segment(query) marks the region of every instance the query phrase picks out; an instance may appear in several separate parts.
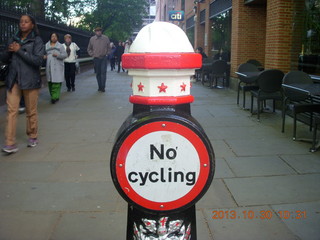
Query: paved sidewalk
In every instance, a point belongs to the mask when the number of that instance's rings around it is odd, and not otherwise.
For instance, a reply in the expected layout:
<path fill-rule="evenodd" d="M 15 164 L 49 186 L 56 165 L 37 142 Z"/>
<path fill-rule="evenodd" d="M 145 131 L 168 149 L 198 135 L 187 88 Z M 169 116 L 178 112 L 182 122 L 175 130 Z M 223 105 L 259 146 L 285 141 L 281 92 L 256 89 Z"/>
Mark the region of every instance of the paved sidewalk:
<path fill-rule="evenodd" d="M 109 172 L 109 160 L 115 136 L 121 124 L 132 111 L 132 105 L 129 101 L 131 77 L 124 73 L 108 72 L 107 88 L 106 93 L 98 92 L 93 69 L 76 76 L 76 91 L 68 93 L 64 87 L 60 102 L 54 105 L 50 104 L 48 89 L 42 89 L 39 102 L 40 144 L 34 149 L 26 148 L 25 123 L 24 115 L 19 116 L 17 139 L 20 151 L 8 156 L 0 155 L 0 240 L 125 240 L 127 205 L 114 188 Z M 310 144 L 292 141 L 292 119 L 288 118 L 285 134 L 281 133 L 281 117 L 279 112 L 261 114 L 261 123 L 247 111 L 243 110 L 236 105 L 236 94 L 233 90 L 223 89 L 210 89 L 194 82 L 192 90 L 195 100 L 191 107 L 192 114 L 203 126 L 212 143 L 216 157 L 216 172 L 212 185 L 206 194 L 197 204 L 197 228 L 199 240 L 289 240 L 293 239 L 310 240 L 320 239 L 320 152 L 312 154 L 308 152 Z M 5 108 L 0 106 L 0 138 L 4 139 Z M 311 136 L 306 127 L 299 123 L 299 135 Z"/>

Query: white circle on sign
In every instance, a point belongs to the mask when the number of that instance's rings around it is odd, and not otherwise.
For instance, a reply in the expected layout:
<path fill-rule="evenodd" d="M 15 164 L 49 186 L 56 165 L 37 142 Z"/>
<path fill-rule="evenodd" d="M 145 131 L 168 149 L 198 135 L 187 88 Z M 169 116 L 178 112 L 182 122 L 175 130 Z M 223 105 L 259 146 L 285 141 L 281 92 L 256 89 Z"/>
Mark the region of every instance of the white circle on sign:
<path fill-rule="evenodd" d="M 200 160 L 197 151 L 193 145 L 189 140 L 177 133 L 169 131 L 157 131 L 145 135 L 136 141 L 129 150 L 126 158 L 125 171 L 128 181 L 132 189 L 143 198 L 155 202 L 169 202 L 174 201 L 183 197 L 193 188 L 196 183 L 199 176 L 200 168 Z"/>

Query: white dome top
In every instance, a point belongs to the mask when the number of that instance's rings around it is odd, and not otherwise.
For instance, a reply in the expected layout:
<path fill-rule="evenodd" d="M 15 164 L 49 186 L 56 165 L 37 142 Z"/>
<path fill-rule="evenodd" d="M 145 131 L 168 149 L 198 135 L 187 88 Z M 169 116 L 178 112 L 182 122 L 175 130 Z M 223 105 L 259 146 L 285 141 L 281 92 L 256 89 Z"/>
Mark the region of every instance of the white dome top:
<path fill-rule="evenodd" d="M 186 52 L 190 52 L 194 53 L 194 50 L 185 33 L 181 28 L 171 23 L 165 22 L 154 22 L 147 25 L 141 29 L 136 38 L 133 42 L 130 48 L 130 53 L 150 53 L 173 52 L 177 53 Z"/>

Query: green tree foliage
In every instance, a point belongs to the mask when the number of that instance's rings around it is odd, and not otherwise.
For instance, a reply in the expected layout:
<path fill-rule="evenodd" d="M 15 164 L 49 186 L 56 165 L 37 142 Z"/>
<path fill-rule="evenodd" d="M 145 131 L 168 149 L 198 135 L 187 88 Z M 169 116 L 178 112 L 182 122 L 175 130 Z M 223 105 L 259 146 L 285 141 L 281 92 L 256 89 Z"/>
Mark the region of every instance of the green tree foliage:
<path fill-rule="evenodd" d="M 146 14 L 147 1 L 143 0 L 96 0 L 96 8 L 91 12 L 84 14 L 82 19 L 79 23 L 79 27 L 91 31 L 97 26 L 102 27 L 104 33 L 110 37 L 111 39 L 124 40 L 131 35 L 134 29 L 140 27 L 142 23 L 142 19 Z"/>
<path fill-rule="evenodd" d="M 99 26 L 103 28 L 103 32 L 108 35 L 111 39 L 120 40 L 125 40 L 133 33 L 134 28 L 139 28 L 142 24 L 142 18 L 146 15 L 146 11 L 148 4 L 146 0 L 1 0 L 6 5 L 26 13 L 30 13 L 37 16 L 45 17 L 58 23 L 68 23 L 70 20 L 76 26 L 85 30 L 93 31 L 95 27 Z"/>
<path fill-rule="evenodd" d="M 52 20 L 60 22 L 67 22 L 75 17 L 83 15 L 85 12 L 92 11 L 95 6 L 96 6 L 95 1 L 91 0 L 37 0 L 40 1 L 44 1 L 45 3 L 45 10 L 46 16 L 50 18 Z"/>
<path fill-rule="evenodd" d="M 43 10 L 44 4 L 44 0 L 1 0 L 1 4 L 3 7 L 7 7 L 8 9 L 17 11 L 23 13 L 31 13 L 35 15 L 42 16 L 44 15 Z"/>
<path fill-rule="evenodd" d="M 71 19 L 75 17 L 83 14 L 86 12 L 91 11 L 96 5 L 94 0 L 1 0 L 3 5 L 7 7 L 21 12 L 22 13 L 26 13 L 31 14 L 36 16 L 45 17 L 53 21 L 60 23 L 67 23 Z"/>
<path fill-rule="evenodd" d="M 222 50 L 228 51 L 230 50 L 231 42 L 231 34 L 230 36 L 231 30 L 231 19 L 230 12 L 228 11 L 218 16 L 213 19 L 212 30 L 212 40 L 213 46 L 215 50 L 219 50 L 224 49 Z"/>
<path fill-rule="evenodd" d="M 306 33 L 304 37 L 304 44 L 306 48 L 306 54 L 319 54 L 320 52 L 320 43 L 319 45 L 320 39 L 320 0 L 309 0 L 307 1 L 306 1 L 305 22 L 305 29 Z"/>

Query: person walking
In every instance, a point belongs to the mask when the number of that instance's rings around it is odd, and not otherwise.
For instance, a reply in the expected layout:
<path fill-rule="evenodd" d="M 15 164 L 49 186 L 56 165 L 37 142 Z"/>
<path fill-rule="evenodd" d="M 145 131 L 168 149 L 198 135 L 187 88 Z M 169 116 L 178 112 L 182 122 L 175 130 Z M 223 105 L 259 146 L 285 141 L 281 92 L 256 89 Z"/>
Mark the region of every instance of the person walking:
<path fill-rule="evenodd" d="M 67 54 L 67 58 L 64 59 L 65 72 L 65 78 L 67 89 L 68 92 L 73 91 L 75 91 L 75 83 L 76 67 L 77 53 L 80 49 L 77 45 L 76 43 L 72 42 L 72 37 L 69 33 L 64 36 L 64 41 L 65 41 L 63 45 L 65 49 Z"/>
<path fill-rule="evenodd" d="M 64 64 L 63 60 L 67 57 L 67 53 L 63 45 L 58 41 L 59 37 L 57 33 L 52 33 L 50 36 L 50 40 L 46 43 L 45 48 L 46 53 L 45 58 L 47 60 L 46 65 L 46 75 L 48 83 L 49 90 L 51 98 L 51 103 L 54 104 L 59 101 L 62 83 L 64 79 Z"/>
<path fill-rule="evenodd" d="M 121 64 L 122 60 L 122 56 L 124 53 L 124 43 L 120 41 L 119 42 L 116 50 L 116 54 L 115 52 L 117 60 L 118 68 L 117 72 L 119 73 L 120 71 Z M 124 69 L 122 67 L 122 69 L 124 73 Z"/>
<path fill-rule="evenodd" d="M 202 60 L 205 58 L 207 58 L 207 56 L 204 51 L 202 47 L 198 47 L 195 52 L 201 54 L 202 58 Z"/>
<path fill-rule="evenodd" d="M 98 91 L 103 92 L 105 92 L 105 88 L 107 75 L 107 55 L 110 54 L 110 41 L 108 37 L 102 34 L 102 29 L 101 27 L 97 27 L 96 29 L 95 27 L 95 36 L 91 37 L 87 48 L 87 51 L 90 56 L 93 57 L 94 65 L 98 87 Z"/>
<path fill-rule="evenodd" d="M 124 51 L 125 55 L 127 53 L 129 53 L 131 45 L 132 45 L 132 41 L 133 40 L 129 39 L 125 42 Z M 126 70 L 126 73 L 128 73 L 128 70 Z"/>
<path fill-rule="evenodd" d="M 200 69 L 196 69 L 195 71 L 195 75 L 192 77 L 192 81 L 197 81 L 201 80 L 202 77 L 205 77 L 203 76 L 202 75 L 203 68 L 201 67 Z M 207 59 L 207 56 L 204 51 L 202 47 L 198 47 L 195 52 L 201 54 L 202 58 L 202 64 L 203 62 L 203 61 L 206 57 Z"/>
<path fill-rule="evenodd" d="M 13 38 L 9 40 L 9 44 L 5 52 L 0 55 L 1 62 L 9 63 L 9 71 L 5 81 L 7 90 L 7 96 L 6 100 L 7 106 L 7 119 L 5 131 L 5 145 L 2 149 L 2 151 L 10 154 L 18 151 L 18 148 L 16 144 L 16 132 L 17 118 L 19 110 L 19 104 L 22 96 L 24 97 L 26 110 L 26 131 L 28 138 L 28 147 L 35 147 L 38 143 L 38 113 L 37 109 L 39 90 L 41 86 L 40 68 L 43 61 L 44 49 L 44 45 L 40 37 L 37 25 L 35 20 L 32 16 L 25 14 L 20 17 L 19 24 L 19 29 L 17 33 Z"/>
<path fill-rule="evenodd" d="M 116 56 L 115 57 L 116 47 L 115 45 L 112 41 L 111 44 L 111 51 L 109 55 L 108 56 L 110 60 L 110 64 L 111 70 L 112 72 L 115 68 L 115 64 Z"/>
<path fill-rule="evenodd" d="M 131 45 L 132 45 L 132 39 L 129 39 L 125 42 L 124 53 L 129 53 Z"/>

